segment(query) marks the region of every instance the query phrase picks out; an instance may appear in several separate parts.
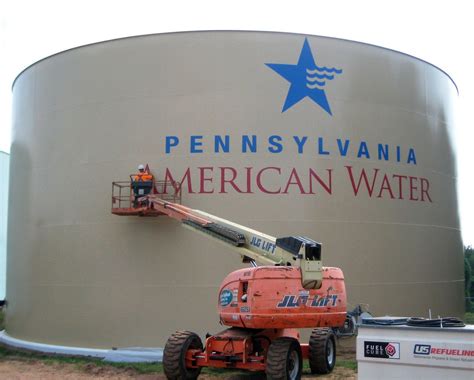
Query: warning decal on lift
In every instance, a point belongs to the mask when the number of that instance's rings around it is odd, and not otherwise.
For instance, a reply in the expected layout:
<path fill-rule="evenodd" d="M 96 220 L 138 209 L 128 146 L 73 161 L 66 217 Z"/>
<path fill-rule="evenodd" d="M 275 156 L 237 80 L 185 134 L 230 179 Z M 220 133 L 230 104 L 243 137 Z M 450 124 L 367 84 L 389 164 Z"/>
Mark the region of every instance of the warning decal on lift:
<path fill-rule="evenodd" d="M 228 305 L 232 302 L 233 296 L 233 295 L 232 291 L 226 289 L 222 291 L 220 295 L 220 305 L 224 307 Z"/>

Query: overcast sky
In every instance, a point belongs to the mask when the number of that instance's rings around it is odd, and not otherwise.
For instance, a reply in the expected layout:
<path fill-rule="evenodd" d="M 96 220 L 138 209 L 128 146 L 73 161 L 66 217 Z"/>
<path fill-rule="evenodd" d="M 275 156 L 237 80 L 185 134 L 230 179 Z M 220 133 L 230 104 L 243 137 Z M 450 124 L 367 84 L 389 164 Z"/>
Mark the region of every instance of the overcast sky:
<path fill-rule="evenodd" d="M 292 32 L 344 38 L 373 44 L 408 53 L 432 63 L 447 72 L 455 81 L 459 89 L 459 112 L 456 125 L 459 174 L 460 206 L 464 243 L 474 245 L 474 197 L 470 196 L 474 188 L 473 170 L 474 156 L 470 150 L 474 137 L 469 111 L 474 107 L 474 85 L 472 39 L 474 32 L 472 11 L 467 0 L 435 1 L 374 1 L 370 0 L 346 1 L 276 1 L 241 0 L 237 1 L 158 1 L 84 0 L 80 1 L 34 0 L 0 1 L 0 150 L 9 151 L 10 141 L 10 127 L 11 85 L 14 78 L 22 69 L 41 58 L 69 48 L 98 41 L 133 35 L 189 30 L 259 30 Z"/>

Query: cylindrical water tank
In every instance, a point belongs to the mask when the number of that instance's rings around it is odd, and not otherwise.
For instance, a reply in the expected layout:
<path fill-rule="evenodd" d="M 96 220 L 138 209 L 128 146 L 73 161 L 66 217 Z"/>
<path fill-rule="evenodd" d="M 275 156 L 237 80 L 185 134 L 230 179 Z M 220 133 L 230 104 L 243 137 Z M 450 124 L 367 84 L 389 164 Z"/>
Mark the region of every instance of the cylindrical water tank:
<path fill-rule="evenodd" d="M 6 271 L 6 252 L 7 230 L 7 218 L 8 200 L 9 156 L 6 152 L 0 151 L 0 222 L 0 300 L 5 300 Z"/>
<path fill-rule="evenodd" d="M 395 51 L 347 40 L 282 33 L 216 31 L 162 34 L 121 39 L 89 45 L 59 53 L 35 63 L 20 74 L 13 85 L 13 121 L 11 157 L 6 332 L 13 337 L 43 343 L 92 347 L 131 346 L 163 346 L 169 334 L 180 328 L 202 333 L 220 330 L 216 309 L 218 284 L 229 272 L 242 266 L 239 256 L 221 245 L 181 227 L 169 218 L 120 217 L 111 214 L 111 183 L 134 173 L 138 164 L 149 164 L 157 179 L 182 181 L 183 203 L 275 236 L 304 235 L 323 243 L 323 264 L 344 269 L 350 305 L 368 304 L 373 314 L 420 315 L 460 315 L 463 311 L 463 265 L 456 190 L 455 152 L 453 138 L 456 86 L 447 74 L 429 63 Z"/>

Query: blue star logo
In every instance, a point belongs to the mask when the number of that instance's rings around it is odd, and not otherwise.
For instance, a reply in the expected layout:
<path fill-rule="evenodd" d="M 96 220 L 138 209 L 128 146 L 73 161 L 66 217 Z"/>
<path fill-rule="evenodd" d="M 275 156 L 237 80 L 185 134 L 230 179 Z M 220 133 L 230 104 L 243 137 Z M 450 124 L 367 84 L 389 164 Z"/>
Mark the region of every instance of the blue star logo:
<path fill-rule="evenodd" d="M 327 81 L 333 80 L 336 74 L 341 74 L 343 69 L 329 68 L 324 66 L 320 67 L 316 65 L 307 38 L 306 38 L 303 45 L 298 61 L 297 65 L 285 64 L 266 63 L 266 65 L 291 83 L 282 111 L 284 112 L 291 107 L 303 99 L 307 97 L 311 99 L 328 113 L 332 115 L 331 111 L 324 89 Z"/>

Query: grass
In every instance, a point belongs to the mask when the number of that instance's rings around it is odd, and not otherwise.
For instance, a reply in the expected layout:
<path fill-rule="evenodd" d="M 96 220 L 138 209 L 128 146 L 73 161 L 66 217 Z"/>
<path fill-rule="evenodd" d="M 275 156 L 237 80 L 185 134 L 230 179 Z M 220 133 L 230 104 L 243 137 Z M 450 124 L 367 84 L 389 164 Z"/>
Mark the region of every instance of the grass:
<path fill-rule="evenodd" d="M 248 371 L 231 370 L 227 369 L 208 368 L 204 368 L 202 372 L 204 374 L 208 374 L 216 376 L 221 376 L 226 377 L 237 374 L 244 374 L 242 375 L 248 374 L 249 378 L 253 376 L 253 373 Z M 350 360 L 337 358 L 336 363 L 336 367 L 345 368 L 352 370 L 357 372 L 357 360 Z M 306 359 L 303 362 L 303 374 L 306 375 L 311 374 L 309 363 Z"/>
<path fill-rule="evenodd" d="M 119 363 L 105 362 L 100 359 L 81 357 L 46 354 L 12 348 L 0 345 L 0 361 L 5 360 L 16 360 L 31 363 L 39 361 L 48 365 L 72 365 L 81 371 L 87 372 L 94 368 L 114 368 L 118 370 L 128 371 L 132 371 L 138 374 L 158 374 L 163 373 L 163 367 L 161 363 Z M 213 368 L 203 368 L 202 373 L 214 376 L 218 376 L 227 377 L 231 375 L 247 373 L 250 375 L 250 372 L 236 370 Z M 336 362 L 336 367 L 342 367 L 357 371 L 357 364 L 356 360 L 345 360 L 338 358 Z M 470 323 L 474 323 L 474 313 L 466 313 L 466 323 Z M 4 329 L 4 314 L 0 307 L 0 330 Z M 303 369 L 304 373 L 308 374 L 310 371 L 308 362 L 305 359 Z M 467 318 L 468 314 L 473 321 L 469 322 Z"/>
<path fill-rule="evenodd" d="M 89 372 L 94 368 L 110 369 L 114 368 L 118 370 L 129 371 L 139 374 L 158 374 L 163 373 L 163 367 L 161 363 L 115 363 L 105 362 L 99 359 L 79 357 L 66 356 L 42 354 L 38 353 L 14 349 L 0 345 L 0 361 L 5 360 L 15 360 L 32 363 L 39 361 L 48 365 L 72 365 L 80 371 Z M 203 368 L 202 373 L 214 376 L 218 376 L 227 377 L 231 375 L 248 373 L 250 377 L 250 372 L 235 370 L 212 368 Z M 335 366 L 346 368 L 357 371 L 357 362 L 354 360 L 346 360 L 338 359 Z M 310 373 L 308 361 L 304 361 L 304 373 Z"/>
<path fill-rule="evenodd" d="M 467 324 L 474 324 L 474 312 L 466 312 L 464 318 L 464 322 Z"/>
<path fill-rule="evenodd" d="M 355 360 L 347 360 L 337 359 L 336 362 L 336 367 L 340 367 L 350 369 L 355 371 L 356 373 L 357 371 L 357 361 Z"/>
<path fill-rule="evenodd" d="M 70 364 L 79 369 L 84 370 L 92 365 L 99 367 L 106 367 L 127 370 L 132 370 L 139 374 L 160 373 L 164 371 L 161 363 L 117 363 L 105 362 L 99 359 L 80 357 L 55 355 L 51 355 L 32 352 L 14 349 L 0 345 L 0 360 L 16 360 L 30 362 L 40 361 L 45 364 L 52 365 Z"/>

